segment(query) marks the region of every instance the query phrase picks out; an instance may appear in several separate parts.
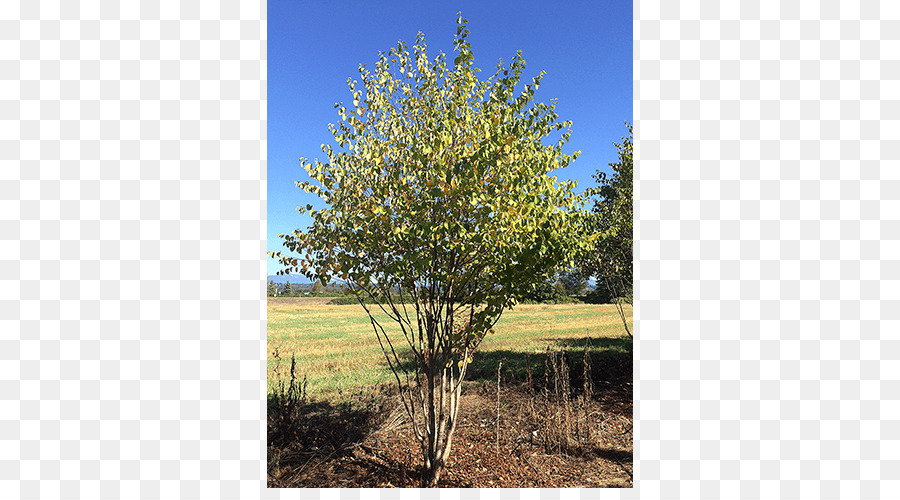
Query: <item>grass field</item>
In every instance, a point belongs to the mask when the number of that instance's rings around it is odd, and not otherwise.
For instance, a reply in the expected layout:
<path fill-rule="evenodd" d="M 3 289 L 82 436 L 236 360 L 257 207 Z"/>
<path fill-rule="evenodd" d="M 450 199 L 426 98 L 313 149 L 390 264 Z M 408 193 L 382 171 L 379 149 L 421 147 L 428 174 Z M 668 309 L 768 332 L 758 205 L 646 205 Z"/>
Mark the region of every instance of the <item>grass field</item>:
<path fill-rule="evenodd" d="M 269 298 L 267 306 L 267 346 L 269 387 L 276 380 L 288 377 L 291 355 L 296 357 L 296 371 L 299 378 L 307 377 L 309 394 L 320 396 L 393 380 L 367 315 L 359 305 L 327 305 Z M 519 305 L 505 313 L 495 328 L 496 334 L 487 337 L 481 345 L 466 378 L 472 380 L 495 378 L 497 364 L 502 360 L 504 369 L 514 376 L 523 376 L 525 363 L 539 363 L 538 355 L 548 347 L 582 350 L 587 336 L 590 349 L 600 351 L 630 351 L 631 342 L 627 336 L 614 305 L 567 304 L 563 305 Z M 380 319 L 385 328 L 394 326 L 385 316 Z M 530 361 L 530 354 L 535 354 L 535 362 Z M 631 310 L 629 306 L 626 310 L 630 320 Z"/>

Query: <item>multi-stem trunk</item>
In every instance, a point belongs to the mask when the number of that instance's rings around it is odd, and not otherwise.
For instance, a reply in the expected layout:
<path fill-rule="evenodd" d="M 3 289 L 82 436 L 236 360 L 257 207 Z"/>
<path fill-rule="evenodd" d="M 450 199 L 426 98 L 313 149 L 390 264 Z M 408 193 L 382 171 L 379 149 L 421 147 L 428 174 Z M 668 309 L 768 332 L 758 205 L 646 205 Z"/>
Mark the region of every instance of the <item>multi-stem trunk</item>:
<path fill-rule="evenodd" d="M 456 427 L 459 399 L 461 388 L 453 376 L 451 368 L 443 368 L 441 372 L 440 385 L 435 384 L 435 375 L 428 377 L 430 381 L 427 385 L 440 391 L 440 396 L 437 400 L 437 405 L 431 406 L 436 409 L 434 419 L 428 418 L 429 426 L 422 441 L 422 447 L 424 458 L 424 467 L 422 473 L 422 482 L 425 487 L 434 487 L 439 481 L 451 449 L 453 433 Z M 434 403 L 434 397 L 430 400 Z"/>
<path fill-rule="evenodd" d="M 437 420 L 434 396 L 435 385 L 434 380 L 434 360 L 425 368 L 426 378 L 426 428 L 425 439 L 422 444 L 423 448 L 425 462 L 425 466 L 423 474 L 423 480 L 427 479 L 431 480 L 430 476 L 434 470 L 439 470 L 443 464 L 438 464 L 437 453 L 439 444 L 437 441 L 438 435 Z M 437 479 L 433 480 L 436 484 Z"/>
<path fill-rule="evenodd" d="M 422 486 L 431 487 L 437 485 L 450 452 L 452 443 L 452 437 L 456 427 L 459 397 L 461 390 L 459 382 L 464 374 L 465 359 L 462 360 L 458 376 L 454 376 L 454 367 L 452 363 L 452 350 L 446 342 L 434 342 L 431 361 L 424 371 L 424 397 L 426 422 L 425 431 L 420 438 L 424 462 L 422 473 Z M 439 328 L 445 335 L 452 327 L 452 319 L 446 318 L 447 322 L 443 324 L 447 328 Z M 439 329 L 435 324 L 434 333 Z M 453 316 L 451 311 L 448 316 Z"/>
<path fill-rule="evenodd" d="M 423 456 L 422 486 L 437 486 L 451 449 L 452 439 L 456 427 L 462 381 L 465 375 L 469 357 L 477 343 L 468 338 L 461 343 L 459 338 L 454 338 L 454 315 L 457 311 L 449 297 L 449 289 L 440 302 L 432 295 L 419 303 L 419 293 L 413 292 L 414 322 L 409 319 L 404 305 L 392 302 L 387 294 L 387 307 L 379 305 L 382 311 L 399 324 L 404 339 L 411 350 L 416 362 L 414 377 L 403 368 L 397 350 L 388 333 L 377 320 L 368 306 L 360 299 L 360 304 L 368 313 L 386 360 L 400 388 L 400 398 L 412 424 L 413 432 L 420 443 Z M 468 321 L 471 321 L 474 313 L 470 310 Z M 375 297 L 369 290 L 362 288 L 371 297 Z M 406 379 L 405 384 L 401 377 L 401 373 Z"/>

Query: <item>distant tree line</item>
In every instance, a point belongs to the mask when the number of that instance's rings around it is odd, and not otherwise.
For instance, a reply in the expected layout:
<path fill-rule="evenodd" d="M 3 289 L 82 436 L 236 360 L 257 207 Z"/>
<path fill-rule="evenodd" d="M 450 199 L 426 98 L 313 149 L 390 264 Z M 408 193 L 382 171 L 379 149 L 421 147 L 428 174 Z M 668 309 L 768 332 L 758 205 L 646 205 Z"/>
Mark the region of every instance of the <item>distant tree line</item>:
<path fill-rule="evenodd" d="M 309 283 L 292 283 L 288 281 L 284 283 L 276 283 L 270 279 L 267 286 L 267 296 L 272 297 L 287 297 L 310 296 L 343 296 L 344 292 L 337 283 L 330 283 L 322 286 L 321 282 Z"/>

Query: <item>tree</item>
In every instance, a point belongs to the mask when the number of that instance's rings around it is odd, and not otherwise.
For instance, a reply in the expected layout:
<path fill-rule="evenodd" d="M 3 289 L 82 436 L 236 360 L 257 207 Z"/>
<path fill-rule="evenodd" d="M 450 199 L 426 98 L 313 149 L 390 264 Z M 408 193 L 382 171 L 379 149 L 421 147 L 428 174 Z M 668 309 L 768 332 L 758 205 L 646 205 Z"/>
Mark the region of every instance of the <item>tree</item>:
<path fill-rule="evenodd" d="M 565 291 L 566 295 L 571 296 L 581 295 L 587 286 L 587 279 L 574 267 L 564 271 L 559 274 L 559 281 L 562 285 Z"/>
<path fill-rule="evenodd" d="M 450 69 L 442 52 L 433 59 L 427 57 L 424 35 L 419 33 L 411 54 L 403 41 L 386 53 L 381 51 L 374 70 L 359 66 L 362 88 L 348 78 L 353 107 L 335 104 L 341 120 L 329 128 L 340 150 L 322 145 L 327 161 L 300 161 L 314 182 L 297 182 L 301 188 L 322 198 L 328 209 L 299 208 L 314 219 L 309 229 L 281 235 L 287 252 L 273 252 L 288 273 L 297 270 L 321 283 L 342 279 L 366 312 L 401 391 L 402 400 L 423 454 L 422 484 L 436 485 L 449 453 L 457 420 L 461 384 L 476 348 L 505 310 L 521 300 L 531 286 L 531 277 L 570 263 L 584 243 L 580 235 L 584 217 L 582 197 L 574 192 L 575 181 L 558 182 L 549 172 L 564 167 L 578 155 L 564 155 L 562 148 L 569 138 L 571 122 L 559 122 L 554 104 L 534 103 L 533 97 L 543 77 L 543 71 L 519 93 L 514 92 L 526 64 L 520 52 L 486 81 L 477 79 L 466 20 L 459 16 L 454 46 L 458 53 Z M 384 325 L 373 310 L 380 309 L 392 322 Z M 558 132 L 551 145 L 543 145 L 542 139 Z"/>
<path fill-rule="evenodd" d="M 273 280 L 269 280 L 267 288 L 267 292 L 268 296 L 276 296 L 277 293 L 276 290 L 275 284 Z"/>
<path fill-rule="evenodd" d="M 284 296 L 290 296 L 293 292 L 291 284 L 288 280 L 284 286 L 282 292 Z"/>
<path fill-rule="evenodd" d="M 599 195 L 592 209 L 592 232 L 597 235 L 594 250 L 581 259 L 579 265 L 585 275 L 594 276 L 598 282 L 598 287 L 605 287 L 615 304 L 625 326 L 626 332 L 631 337 L 622 304 L 633 304 L 633 125 L 626 123 L 628 135 L 623 138 L 621 143 L 614 143 L 618 151 L 618 162 L 609 164 L 613 172 L 611 178 L 598 170 L 594 177 L 601 185 L 597 188 L 586 191 L 587 195 Z"/>
<path fill-rule="evenodd" d="M 314 282 L 311 288 L 311 292 L 314 294 L 318 294 L 322 292 L 323 291 L 325 287 L 324 286 L 321 282 L 317 281 L 315 282 Z"/>
<path fill-rule="evenodd" d="M 562 283 L 561 284 L 554 274 L 545 276 L 535 279 L 533 288 L 525 295 L 525 299 L 542 303 L 561 303 L 567 301 L 568 296 Z"/>

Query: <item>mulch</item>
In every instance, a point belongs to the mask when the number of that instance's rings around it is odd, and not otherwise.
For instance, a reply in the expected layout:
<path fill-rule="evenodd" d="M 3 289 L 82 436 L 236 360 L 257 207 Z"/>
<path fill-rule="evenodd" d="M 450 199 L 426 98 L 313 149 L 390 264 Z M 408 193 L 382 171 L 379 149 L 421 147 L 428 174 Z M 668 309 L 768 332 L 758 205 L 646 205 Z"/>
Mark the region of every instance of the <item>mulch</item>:
<path fill-rule="evenodd" d="M 615 373 L 601 374 L 595 382 L 592 397 L 574 394 L 563 398 L 520 383 L 501 384 L 498 434 L 497 384 L 485 381 L 466 383 L 460 403 L 459 420 L 451 452 L 438 487 L 493 488 L 632 487 L 633 432 L 631 366 L 623 366 Z M 419 487 L 422 458 L 419 446 L 394 389 L 383 386 L 360 392 L 354 400 L 334 406 L 327 402 L 305 402 L 288 425 L 269 420 L 268 487 L 339 487 L 348 488 Z"/>

